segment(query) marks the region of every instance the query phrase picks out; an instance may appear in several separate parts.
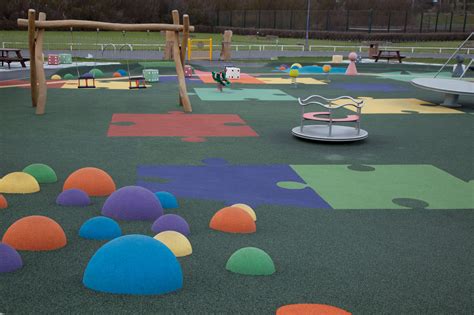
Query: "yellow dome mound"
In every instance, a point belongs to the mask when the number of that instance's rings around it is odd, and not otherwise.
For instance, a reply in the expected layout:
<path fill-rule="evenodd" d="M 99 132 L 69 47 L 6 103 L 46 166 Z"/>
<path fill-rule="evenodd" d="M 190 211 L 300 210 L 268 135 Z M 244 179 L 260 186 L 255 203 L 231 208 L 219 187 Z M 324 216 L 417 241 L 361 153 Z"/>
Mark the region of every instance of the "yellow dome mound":
<path fill-rule="evenodd" d="M 22 194 L 33 193 L 40 191 L 40 186 L 36 179 L 31 175 L 27 173 L 23 172 L 14 172 L 8 174 L 1 179 L 0 180 L 0 193 Z"/>
<path fill-rule="evenodd" d="M 249 206 L 245 204 L 239 203 L 240 204 L 235 204 L 230 207 L 236 207 L 240 208 L 244 210 L 252 217 L 253 221 L 256 221 L 257 219 L 255 211 Z"/>
<path fill-rule="evenodd" d="M 158 234 L 153 238 L 161 242 L 171 250 L 176 257 L 180 257 L 187 256 L 192 254 L 192 248 L 191 244 L 187 238 L 182 234 L 178 232 L 174 231 L 165 231 Z"/>

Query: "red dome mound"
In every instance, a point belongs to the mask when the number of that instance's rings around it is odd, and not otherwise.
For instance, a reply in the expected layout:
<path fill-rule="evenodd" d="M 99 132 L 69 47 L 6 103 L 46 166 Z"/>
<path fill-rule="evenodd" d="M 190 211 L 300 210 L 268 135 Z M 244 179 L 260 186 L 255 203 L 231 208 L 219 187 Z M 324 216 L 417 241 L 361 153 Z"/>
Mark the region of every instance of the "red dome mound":
<path fill-rule="evenodd" d="M 68 176 L 63 186 L 63 190 L 74 189 L 79 189 L 84 191 L 90 196 L 107 196 L 116 190 L 115 184 L 112 178 L 109 174 L 102 170 L 97 168 L 91 167 L 86 167 L 77 170 Z"/>
<path fill-rule="evenodd" d="M 292 304 L 286 305 L 281 307 L 277 309 L 276 315 L 299 315 L 303 314 L 320 315 L 351 315 L 351 313 L 339 308 L 330 305 L 320 304 Z"/>
<path fill-rule="evenodd" d="M 252 233 L 256 232 L 256 225 L 253 219 L 249 213 L 242 209 L 238 207 L 225 207 L 214 214 L 210 222 L 210 228 L 216 230 L 224 232 L 233 233 Z"/>
<path fill-rule="evenodd" d="M 4 209 L 8 207 L 8 203 L 5 197 L 1 194 L 0 195 L 0 209 Z"/>
<path fill-rule="evenodd" d="M 8 228 L 3 237 L 2 242 L 11 246 L 17 250 L 38 251 L 46 251 L 58 249 L 66 246 L 67 242 L 66 236 L 61 226 L 55 221 L 47 217 L 35 215 L 19 219 Z"/>

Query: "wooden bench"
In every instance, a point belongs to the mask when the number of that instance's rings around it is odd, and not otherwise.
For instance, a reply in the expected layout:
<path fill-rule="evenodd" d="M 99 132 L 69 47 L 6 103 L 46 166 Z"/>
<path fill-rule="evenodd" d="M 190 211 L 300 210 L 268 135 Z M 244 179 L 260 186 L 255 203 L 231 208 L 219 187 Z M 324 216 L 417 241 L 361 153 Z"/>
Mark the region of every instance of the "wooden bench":
<path fill-rule="evenodd" d="M 6 63 L 8 64 L 8 68 L 10 69 L 10 64 L 13 62 L 19 62 L 23 68 L 27 68 L 25 62 L 31 60 L 28 58 L 24 58 L 21 54 L 21 49 L 11 48 L 0 48 L 0 61 L 3 67 L 5 62 Z M 16 56 L 10 56 L 10 53 L 12 53 L 14 52 Z"/>
<path fill-rule="evenodd" d="M 378 62 L 379 59 L 386 59 L 388 63 L 391 59 L 397 59 L 401 64 L 403 58 L 406 58 L 406 56 L 401 56 L 399 50 L 379 50 L 378 54 L 376 55 L 372 55 L 371 58 L 375 59 L 375 62 Z"/>

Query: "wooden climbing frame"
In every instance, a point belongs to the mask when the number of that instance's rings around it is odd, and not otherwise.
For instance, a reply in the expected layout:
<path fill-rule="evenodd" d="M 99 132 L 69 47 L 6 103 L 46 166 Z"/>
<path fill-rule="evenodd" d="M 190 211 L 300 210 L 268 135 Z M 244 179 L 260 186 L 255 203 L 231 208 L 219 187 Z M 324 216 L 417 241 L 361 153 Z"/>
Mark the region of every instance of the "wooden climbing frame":
<path fill-rule="evenodd" d="M 183 15 L 183 25 L 180 24 L 179 12 L 175 10 L 172 11 L 173 24 L 131 24 L 109 23 L 97 21 L 75 20 L 46 20 L 46 14 L 41 11 L 38 15 L 38 20 L 36 20 L 36 11 L 31 8 L 28 12 L 28 19 L 17 19 L 18 27 L 28 27 L 28 38 L 30 57 L 30 78 L 32 102 L 33 107 L 36 107 L 36 114 L 41 115 L 45 113 L 47 91 L 47 87 L 43 61 L 43 49 L 44 33 L 46 29 L 70 28 L 93 29 L 97 29 L 113 31 L 164 31 L 173 32 L 173 58 L 175 62 L 179 86 L 179 102 L 185 112 L 192 112 L 191 104 L 188 96 L 184 74 L 183 64 L 186 53 L 189 33 L 194 31 L 194 26 L 190 26 L 189 15 Z M 180 32 L 182 32 L 182 43 L 179 42 L 180 36 Z"/>

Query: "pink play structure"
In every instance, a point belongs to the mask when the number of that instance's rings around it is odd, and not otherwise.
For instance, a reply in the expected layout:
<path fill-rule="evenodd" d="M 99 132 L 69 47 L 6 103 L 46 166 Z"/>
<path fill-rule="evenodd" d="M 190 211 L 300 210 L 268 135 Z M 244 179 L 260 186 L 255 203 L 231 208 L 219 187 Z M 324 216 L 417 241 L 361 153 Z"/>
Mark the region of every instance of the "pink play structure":
<path fill-rule="evenodd" d="M 358 74 L 355 62 L 357 58 L 357 54 L 355 52 L 351 52 L 348 56 L 348 58 L 350 62 L 348 67 L 345 73 L 347 75 L 352 75 L 350 76 L 356 75 Z"/>

